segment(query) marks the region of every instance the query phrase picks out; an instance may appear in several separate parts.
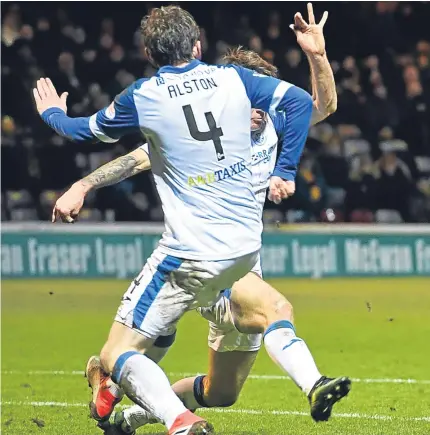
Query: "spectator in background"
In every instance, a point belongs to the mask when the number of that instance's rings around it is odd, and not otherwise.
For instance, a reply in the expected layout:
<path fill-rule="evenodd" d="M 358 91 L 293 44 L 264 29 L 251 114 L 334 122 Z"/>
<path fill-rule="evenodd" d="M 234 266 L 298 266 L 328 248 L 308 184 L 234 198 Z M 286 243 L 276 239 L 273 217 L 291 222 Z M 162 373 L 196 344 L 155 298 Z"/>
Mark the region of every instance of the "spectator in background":
<path fill-rule="evenodd" d="M 399 119 L 398 111 L 394 103 L 389 96 L 386 88 L 379 73 L 374 73 L 373 84 L 374 85 L 372 93 L 366 100 L 365 108 L 367 123 L 367 127 L 370 134 L 375 135 L 385 126 L 388 126 L 394 128 L 398 125 Z"/>
<path fill-rule="evenodd" d="M 338 188 L 343 188 L 347 185 L 348 179 L 348 165 L 346 160 L 343 155 L 342 143 L 340 137 L 335 130 L 327 124 L 319 126 L 322 133 L 320 137 L 322 143 L 319 150 L 319 156 L 318 160 L 325 179 L 328 186 Z"/>
<path fill-rule="evenodd" d="M 296 195 L 292 197 L 291 204 L 293 208 L 303 209 L 310 221 L 318 220 L 321 213 L 325 205 L 326 183 L 320 167 L 314 155 L 308 152 L 305 152 L 302 158 L 296 180 Z"/>
<path fill-rule="evenodd" d="M 71 109 L 72 114 L 76 115 L 81 112 L 76 113 L 75 104 L 82 102 L 85 92 L 84 87 L 77 75 L 75 67 L 75 59 L 73 54 L 69 52 L 62 52 L 58 58 L 58 72 L 53 78 L 58 85 L 58 89 L 62 91 L 67 90 L 69 94 L 68 99 L 68 103 L 72 110 Z"/>
<path fill-rule="evenodd" d="M 375 167 L 377 175 L 376 190 L 376 200 L 379 209 L 385 209 L 398 211 L 404 222 L 411 222 L 411 218 L 409 210 L 409 200 L 413 187 L 412 179 L 410 171 L 406 164 L 399 158 L 395 152 L 391 151 L 385 151 L 376 163 Z"/>
<path fill-rule="evenodd" d="M 310 85 L 308 79 L 309 75 L 308 70 L 306 63 L 303 59 L 302 51 L 297 48 L 290 48 L 285 54 L 284 59 L 280 59 L 280 74 L 283 79 L 296 84 L 296 85 L 305 89 L 308 89 Z"/>
<path fill-rule="evenodd" d="M 304 159 L 303 171 L 298 176 L 299 189 L 293 199 L 280 207 L 303 207 L 312 218 L 319 219 L 319 211 L 331 197 L 332 188 L 346 190 L 345 206 L 350 214 L 358 207 L 373 211 L 381 204 L 401 210 L 405 219 L 412 219 L 407 213 L 408 201 L 415 193 L 415 186 L 429 206 L 423 206 L 429 222 L 430 199 L 428 185 L 428 174 L 420 175 L 414 166 L 416 157 L 430 156 L 430 44 L 428 37 L 426 12 L 429 6 L 422 2 L 360 2 L 344 4 L 326 4 L 339 25 L 327 28 L 330 44 L 330 57 L 335 54 L 332 64 L 338 91 L 338 109 L 307 143 L 310 152 Z M 75 2 L 65 3 L 59 8 L 52 4 L 39 3 L 35 9 L 31 3 L 12 4 L 3 2 L 2 10 L 2 145 L 5 150 L 2 157 L 2 189 L 23 188 L 28 184 L 29 168 L 44 167 L 40 160 L 50 157 L 53 144 L 60 145 L 65 142 L 35 120 L 34 104 L 30 93 L 34 80 L 46 74 L 51 76 L 62 89 L 69 91 L 70 110 L 73 116 L 86 116 L 101 108 L 138 77 L 150 77 L 155 72 L 148 62 L 143 49 L 134 9 L 131 5 L 112 19 L 112 9 L 105 7 L 93 14 L 82 13 L 82 5 Z M 208 2 L 202 7 L 195 7 L 202 11 L 201 41 L 205 59 L 216 63 L 231 46 L 239 44 L 256 51 L 270 62 L 276 63 L 283 79 L 310 90 L 308 66 L 290 30 L 286 28 L 284 17 L 292 6 L 287 2 L 273 6 L 242 7 L 239 3 Z M 402 140 L 407 144 L 398 155 L 390 155 L 395 146 L 374 165 L 372 160 L 380 154 L 377 144 L 381 142 L 395 144 Z M 147 193 L 152 189 L 148 180 L 144 180 L 140 190 L 147 194 L 152 208 L 158 210 L 157 197 Z M 41 169 L 41 189 L 52 189 L 54 178 L 43 176 L 46 171 Z M 78 152 L 83 155 L 103 152 L 87 147 Z M 124 191 L 112 197 L 131 198 L 125 184 Z M 56 146 L 55 158 L 64 161 L 60 148 L 68 148 Z M 122 142 L 123 146 L 134 145 L 138 139 L 132 138 Z M 127 219 L 127 213 L 119 212 L 118 218 Z M 155 215 L 146 211 L 150 219 Z M 138 7 L 151 7 L 146 3 Z"/>
<path fill-rule="evenodd" d="M 376 198 L 377 193 L 376 188 L 376 177 L 378 173 L 375 167 L 370 154 L 367 153 L 355 156 L 352 160 L 349 175 L 349 182 L 347 183 L 345 203 L 345 215 L 348 221 L 367 221 L 374 219 L 369 217 L 369 213 L 373 214 L 377 207 Z"/>
<path fill-rule="evenodd" d="M 414 154 L 430 156 L 430 122 L 429 93 L 425 93 L 421 80 L 418 68 L 414 65 L 409 65 L 404 68 L 403 75 L 405 86 L 405 95 L 400 126 L 398 131 L 400 137 L 407 141 Z"/>
<path fill-rule="evenodd" d="M 6 14 L 3 19 L 1 32 L 2 36 L 2 42 L 6 47 L 10 47 L 14 44 L 16 40 L 20 38 L 21 23 L 21 19 L 18 5 L 13 5 Z"/>

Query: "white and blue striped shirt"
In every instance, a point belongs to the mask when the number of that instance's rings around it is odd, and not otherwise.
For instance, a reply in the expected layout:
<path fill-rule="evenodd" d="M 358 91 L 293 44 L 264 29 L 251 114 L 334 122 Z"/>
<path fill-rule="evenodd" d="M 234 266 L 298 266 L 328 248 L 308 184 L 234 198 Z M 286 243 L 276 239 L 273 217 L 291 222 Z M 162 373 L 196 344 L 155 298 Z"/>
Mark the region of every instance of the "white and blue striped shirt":
<path fill-rule="evenodd" d="M 289 144 L 288 149 L 282 148 L 273 174 L 288 180 L 294 180 L 300 155 L 307 136 L 312 109 L 312 99 L 308 93 L 288 83 L 236 66 L 211 66 L 195 60 L 184 67 L 164 66 L 152 78 L 139 80 L 121 93 L 110 106 L 87 118 L 69 118 L 58 108 L 47 109 L 41 117 L 60 134 L 74 140 L 100 140 L 106 142 L 114 142 L 127 133 L 139 131 L 144 134 L 150 145 L 149 149 L 153 174 L 164 212 L 166 229 L 160 244 L 165 253 L 186 259 L 203 260 L 219 260 L 235 258 L 258 250 L 261 245 L 261 229 L 260 208 L 253 191 L 252 178 L 252 152 L 250 136 L 250 121 L 251 107 L 263 110 L 273 118 L 283 118 L 284 141 Z"/>

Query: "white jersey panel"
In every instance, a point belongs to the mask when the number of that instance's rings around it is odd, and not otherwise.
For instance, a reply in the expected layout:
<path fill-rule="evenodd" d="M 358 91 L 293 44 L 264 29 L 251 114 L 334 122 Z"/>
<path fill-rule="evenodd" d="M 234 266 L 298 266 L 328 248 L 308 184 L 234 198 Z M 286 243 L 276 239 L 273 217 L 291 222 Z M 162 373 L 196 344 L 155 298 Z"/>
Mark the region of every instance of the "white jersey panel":
<path fill-rule="evenodd" d="M 162 71 L 135 90 L 133 96 L 139 118 L 139 123 L 148 140 L 152 170 L 164 211 L 166 228 L 159 246 L 167 253 L 186 259 L 217 260 L 238 257 L 260 249 L 262 226 L 260 216 L 260 209 L 254 194 L 252 184 L 252 159 L 250 139 L 250 103 L 243 83 L 235 69 L 200 64 L 193 68 L 179 73 L 180 69 Z"/>
<path fill-rule="evenodd" d="M 277 151 L 278 137 L 273 123 L 269 115 L 267 117 L 267 122 L 263 131 L 261 132 L 256 131 L 251 133 L 252 149 L 252 182 L 255 195 L 260 205 L 261 214 L 265 203 L 267 189 L 269 185 L 270 178 L 275 167 L 277 156 Z"/>

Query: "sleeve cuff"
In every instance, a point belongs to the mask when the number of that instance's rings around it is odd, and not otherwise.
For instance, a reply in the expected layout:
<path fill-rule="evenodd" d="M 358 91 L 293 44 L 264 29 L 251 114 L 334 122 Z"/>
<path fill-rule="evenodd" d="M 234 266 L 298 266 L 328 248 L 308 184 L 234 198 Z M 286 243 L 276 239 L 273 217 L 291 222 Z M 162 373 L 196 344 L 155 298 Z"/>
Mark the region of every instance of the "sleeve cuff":
<path fill-rule="evenodd" d="M 272 174 L 272 176 L 277 176 L 287 181 L 295 181 L 296 175 L 296 170 L 293 171 L 289 170 L 284 170 L 275 168 L 275 169 Z"/>
<path fill-rule="evenodd" d="M 52 114 L 57 113 L 65 115 L 67 114 L 60 108 L 58 107 L 53 107 L 46 110 L 40 115 L 44 122 L 47 123 L 49 119 L 49 118 Z"/>

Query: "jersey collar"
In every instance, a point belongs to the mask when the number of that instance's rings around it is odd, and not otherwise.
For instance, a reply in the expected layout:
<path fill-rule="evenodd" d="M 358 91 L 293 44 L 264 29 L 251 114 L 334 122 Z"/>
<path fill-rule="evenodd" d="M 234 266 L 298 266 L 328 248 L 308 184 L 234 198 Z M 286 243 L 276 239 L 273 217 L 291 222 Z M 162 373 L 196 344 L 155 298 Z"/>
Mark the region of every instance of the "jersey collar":
<path fill-rule="evenodd" d="M 157 74 L 162 73 L 174 73 L 178 74 L 190 71 L 201 63 L 199 60 L 195 59 L 190 62 L 190 63 L 183 67 L 177 67 L 169 65 L 164 66 L 159 69 L 157 73 Z"/>

